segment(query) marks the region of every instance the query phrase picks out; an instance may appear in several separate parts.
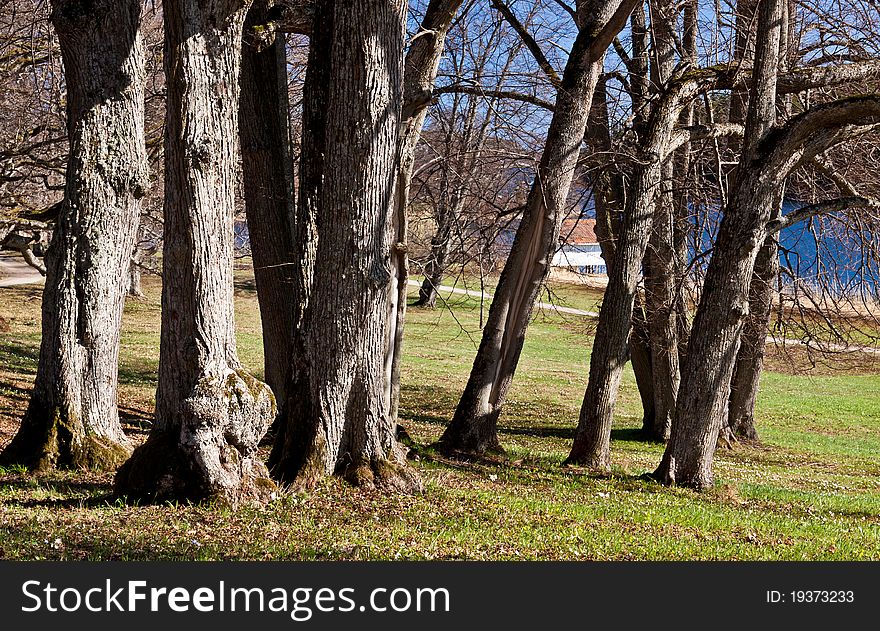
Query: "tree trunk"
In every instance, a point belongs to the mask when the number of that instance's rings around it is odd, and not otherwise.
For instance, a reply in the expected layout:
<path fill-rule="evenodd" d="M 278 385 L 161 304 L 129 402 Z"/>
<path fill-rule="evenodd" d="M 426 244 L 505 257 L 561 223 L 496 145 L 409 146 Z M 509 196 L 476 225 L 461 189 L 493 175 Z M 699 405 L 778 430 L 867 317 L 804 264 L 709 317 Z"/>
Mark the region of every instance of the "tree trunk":
<path fill-rule="evenodd" d="M 285 407 L 285 392 L 290 373 L 295 313 L 291 307 L 297 300 L 294 263 L 294 244 L 293 164 L 290 150 L 288 93 L 285 40 L 283 34 L 275 33 L 274 40 L 261 50 L 252 36 L 253 27 L 266 23 L 276 0 L 256 0 L 247 15 L 242 60 L 240 114 L 240 127 L 245 207 L 262 325 L 265 380 L 275 394 L 279 414 Z"/>
<path fill-rule="evenodd" d="M 128 279 L 126 295 L 133 298 L 144 298 L 144 294 L 141 281 L 142 277 L 141 265 L 144 257 L 144 251 L 135 245 L 130 258 L 128 266 Z"/>
<path fill-rule="evenodd" d="M 732 380 L 725 431 L 730 435 L 747 440 L 758 441 L 758 435 L 754 422 L 754 415 L 763 365 L 773 299 L 775 292 L 773 286 L 779 271 L 778 245 L 774 234 L 767 238 L 758 254 L 749 291 L 749 315 L 745 320 Z M 791 14 L 794 9 L 791 0 L 786 0 L 783 6 L 784 25 L 781 32 L 779 70 L 783 72 L 787 69 L 790 59 L 798 52 L 793 36 L 794 20 Z M 774 206 L 774 215 L 771 219 L 777 218 L 784 195 L 784 190 L 779 190 L 780 203 Z M 784 110 L 790 112 L 791 95 L 782 96 Z"/>
<path fill-rule="evenodd" d="M 79 2 L 57 0 L 52 2 L 52 20 L 60 41 L 67 88 L 67 104 L 70 150 L 64 203 L 46 259 L 47 278 L 42 307 L 42 337 L 37 375 L 31 399 L 18 433 L 0 457 L 4 464 L 17 463 L 36 468 L 57 467 L 113 469 L 126 459 L 130 449 L 119 422 L 116 397 L 120 329 L 129 261 L 139 220 L 140 207 L 149 179 L 144 137 L 145 52 L 138 29 L 141 10 L 140 0 L 97 0 L 84 9 Z"/>
<path fill-rule="evenodd" d="M 647 250 L 645 270 L 645 293 L 649 323 L 652 364 L 653 388 L 655 396 L 655 423 L 647 430 L 647 437 L 656 440 L 666 440 L 671 430 L 680 379 L 678 347 L 678 314 L 676 308 L 676 256 L 674 239 L 676 215 L 672 187 L 674 172 L 672 159 L 668 159 L 662 168 L 659 197 L 655 206 L 653 223 L 649 246 Z"/>
<path fill-rule="evenodd" d="M 653 425 L 643 429 L 648 439 L 665 440 L 670 432 L 679 382 L 678 329 L 678 315 L 675 308 L 676 281 L 675 222 L 676 212 L 673 185 L 675 178 L 675 155 L 670 155 L 661 166 L 652 229 L 644 267 L 645 300 L 651 347 L 653 387 L 655 399 L 655 417 Z M 669 84 L 676 62 L 675 30 L 677 9 L 675 1 L 659 0 L 653 4 L 656 25 L 652 30 L 655 54 L 652 58 L 651 73 L 653 86 L 661 91 Z"/>
<path fill-rule="evenodd" d="M 766 236 L 766 224 L 781 201 L 781 178 L 766 167 L 767 149 L 759 146 L 776 121 L 776 85 L 785 0 L 766 0 L 759 9 L 758 38 L 760 44 L 757 49 L 742 158 L 735 174 L 735 185 L 722 219 L 688 346 L 688 359 L 683 369 L 675 422 L 662 461 L 653 475 L 665 484 L 676 484 L 701 489 L 714 485 L 712 465 L 718 436 L 726 417 L 732 375 L 740 342 L 743 320 L 749 312 L 749 288 L 758 251 Z"/>
<path fill-rule="evenodd" d="M 613 413 L 625 361 L 638 283 L 650 236 L 656 201 L 660 191 L 664 167 L 671 155 L 672 135 L 682 109 L 699 90 L 695 83 L 684 81 L 669 88 L 654 107 L 642 145 L 642 154 L 635 165 L 624 214 L 621 235 L 616 245 L 616 253 L 600 311 L 590 363 L 590 375 L 571 452 L 566 462 L 601 470 L 610 469 L 610 437 Z M 658 358 L 652 353 L 652 371 L 656 372 Z M 658 382 L 654 379 L 655 401 Z"/>
<path fill-rule="evenodd" d="M 497 434 L 497 423 L 520 356 L 530 315 L 557 245 L 559 230 L 587 122 L 594 90 L 601 72 L 610 31 L 619 32 L 633 5 L 612 1 L 595 3 L 594 11 L 587 12 L 571 51 L 560 86 L 541 161 L 510 253 L 499 280 L 468 383 L 451 421 L 440 440 L 440 447 L 447 452 L 470 452 L 478 454 L 501 449 Z"/>
<path fill-rule="evenodd" d="M 749 440 L 757 440 L 758 436 L 754 423 L 754 415 L 765 352 L 767 335 L 775 292 L 774 285 L 779 269 L 778 245 L 773 234 L 765 240 L 756 260 L 755 269 L 749 290 L 749 314 L 744 323 L 740 347 L 735 364 L 728 407 L 728 426 L 735 436 Z"/>
<path fill-rule="evenodd" d="M 452 240 L 452 228 L 464 205 L 464 195 L 460 193 L 450 200 L 448 192 L 441 189 L 441 197 L 438 204 L 437 221 L 437 230 L 432 238 L 430 258 L 425 268 L 425 276 L 419 291 L 419 297 L 414 306 L 431 308 L 435 306 L 439 288 L 442 282 L 448 262 Z"/>
<path fill-rule="evenodd" d="M 573 446 L 566 463 L 583 465 L 604 471 L 610 467 L 610 435 L 613 412 L 622 373 L 627 357 L 628 342 L 641 267 L 650 233 L 656 188 L 660 177 L 660 164 L 654 160 L 646 169 L 639 166 L 628 198 L 620 239 L 618 241 L 613 265 L 609 268 L 609 281 L 603 298 L 590 360 L 590 374 Z"/>
<path fill-rule="evenodd" d="M 147 440 L 118 471 L 115 483 L 117 494 L 145 501 L 218 499 L 234 506 L 267 501 L 275 489 L 255 451 L 276 411 L 271 389 L 246 373 L 237 359 L 233 302 L 233 223 L 238 135 L 238 107 L 242 29 L 249 2 L 240 1 L 166 0 L 163 6 L 165 22 L 165 70 L 168 89 L 166 137 L 162 322 L 159 375 L 155 423 Z"/>
<path fill-rule="evenodd" d="M 464 0 L 430 0 L 417 40 L 413 41 L 404 59 L 403 98 L 399 135 L 399 159 L 393 220 L 395 245 L 392 249 L 392 282 L 389 292 L 389 309 L 393 316 L 390 323 L 385 363 L 386 378 L 385 393 L 391 418 L 395 423 L 398 416 L 402 351 L 407 303 L 409 272 L 408 247 L 408 210 L 416 147 L 420 138 L 445 43 L 446 34 Z"/>
<path fill-rule="evenodd" d="M 604 80 L 600 80 L 597 84 L 585 138 L 592 152 L 589 162 L 592 174 L 591 183 L 594 193 L 596 216 L 595 230 L 606 265 L 606 272 L 610 275 L 613 267 L 616 250 L 615 244 L 620 235 L 620 219 L 623 201 L 626 197 L 624 180 L 618 166 L 608 163 L 602 156 L 610 155 L 613 149 L 607 105 L 607 93 Z M 632 330 L 629 341 L 629 356 L 635 376 L 643 409 L 643 430 L 647 432 L 654 425 L 655 413 L 650 339 L 643 306 L 637 295 L 637 302 L 633 311 Z M 633 60 L 641 60 L 640 44 L 644 44 L 644 9 L 637 7 L 631 18 L 633 33 Z M 640 92 L 633 90 L 637 100 Z M 647 69 L 643 77 L 647 82 Z"/>
<path fill-rule="evenodd" d="M 302 322 L 303 358 L 288 400 L 298 404 L 276 444 L 272 459 L 273 473 L 284 481 L 307 485 L 335 472 L 358 486 L 390 488 L 408 492 L 422 488 L 416 473 L 407 465 L 402 447 L 396 442 L 396 425 L 389 412 L 385 356 L 395 310 L 388 310 L 388 294 L 392 288 L 392 228 L 401 114 L 405 7 L 399 0 L 370 0 L 351 4 L 324 1 L 318 4 L 306 84 L 302 192 L 314 206 L 317 238 L 311 296 Z"/>

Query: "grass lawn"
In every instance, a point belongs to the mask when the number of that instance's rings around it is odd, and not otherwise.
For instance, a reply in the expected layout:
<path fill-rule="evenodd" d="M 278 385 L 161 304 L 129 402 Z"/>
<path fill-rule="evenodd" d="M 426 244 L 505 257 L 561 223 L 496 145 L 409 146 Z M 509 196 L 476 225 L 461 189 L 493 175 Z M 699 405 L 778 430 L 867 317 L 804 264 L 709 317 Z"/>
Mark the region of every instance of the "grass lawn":
<path fill-rule="evenodd" d="M 716 459 L 717 489 L 704 493 L 665 488 L 638 477 L 657 466 L 663 445 L 637 441 L 641 410 L 633 376 L 628 370 L 622 384 L 612 443 L 614 467 L 613 475 L 598 477 L 559 466 L 569 449 L 586 383 L 594 322 L 586 318 L 544 311 L 536 315 L 500 426 L 506 457 L 473 462 L 447 461 L 425 447 L 416 465 L 427 485 L 425 494 L 415 497 L 362 492 L 330 479 L 311 492 L 285 492 L 269 507 L 232 512 L 222 507 L 180 505 L 128 506 L 109 499 L 112 475 L 65 472 L 34 476 L 18 470 L 0 470 L 0 559 L 880 559 L 880 369 L 869 363 L 813 370 L 795 358 L 797 371 L 772 352 L 759 403 L 758 428 L 764 443 L 719 450 Z M 479 338 L 480 300 L 453 294 L 434 310 L 409 310 L 400 422 L 418 444 L 427 446 L 438 438 L 463 389 Z M 40 290 L 31 286 L 0 290 L 0 447 L 11 439 L 27 401 L 39 347 Z M 122 344 L 120 406 L 128 434 L 142 441 L 150 425 L 158 356 L 159 285 L 145 278 L 148 299 L 127 304 Z M 236 276 L 238 342 L 241 360 L 256 374 L 261 374 L 262 350 L 258 310 L 252 279 L 242 270 Z M 552 288 L 564 305 L 593 310 L 598 297 L 595 291 L 567 285 Z"/>

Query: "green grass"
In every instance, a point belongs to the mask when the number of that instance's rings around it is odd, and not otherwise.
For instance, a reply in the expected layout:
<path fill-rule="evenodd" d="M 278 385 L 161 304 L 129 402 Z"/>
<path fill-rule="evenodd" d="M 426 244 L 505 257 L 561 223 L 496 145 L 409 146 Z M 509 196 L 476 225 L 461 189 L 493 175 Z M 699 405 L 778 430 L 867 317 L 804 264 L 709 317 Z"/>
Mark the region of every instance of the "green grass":
<path fill-rule="evenodd" d="M 474 462 L 448 461 L 426 447 L 438 438 L 453 411 L 466 380 L 479 338 L 480 300 L 452 294 L 436 310 L 409 310 L 400 420 L 423 450 L 416 465 L 426 483 L 426 493 L 415 497 L 363 492 L 331 479 L 309 492 L 285 492 L 267 508 L 232 511 L 214 506 L 129 506 L 110 500 L 111 475 L 63 472 L 34 476 L 20 470 L 0 470 L 0 558 L 23 559 L 731 559 L 880 559 L 880 376 L 873 374 L 797 375 L 773 372 L 765 376 L 757 411 L 761 446 L 740 445 L 716 454 L 717 489 L 704 493 L 666 488 L 639 478 L 658 463 L 663 445 L 637 441 L 641 408 L 631 371 L 624 375 L 612 439 L 613 474 L 599 477 L 560 466 L 570 446 L 588 373 L 593 321 L 575 316 L 543 311 L 535 316 L 500 426 L 506 456 Z M 0 443 L 9 439 L 26 404 L 39 346 L 39 292 L 30 287 L 0 292 L 0 315 L 11 327 L 0 343 Z M 128 430 L 137 440 L 144 436 L 151 416 L 158 354 L 159 286 L 148 282 L 148 299 L 127 304 L 122 346 L 120 403 Z M 240 356 L 248 368 L 261 375 L 262 351 L 258 311 L 252 282 L 244 270 L 236 274 L 237 325 Z M 569 307 L 593 309 L 599 296 L 593 291 L 568 285 L 553 288 Z"/>

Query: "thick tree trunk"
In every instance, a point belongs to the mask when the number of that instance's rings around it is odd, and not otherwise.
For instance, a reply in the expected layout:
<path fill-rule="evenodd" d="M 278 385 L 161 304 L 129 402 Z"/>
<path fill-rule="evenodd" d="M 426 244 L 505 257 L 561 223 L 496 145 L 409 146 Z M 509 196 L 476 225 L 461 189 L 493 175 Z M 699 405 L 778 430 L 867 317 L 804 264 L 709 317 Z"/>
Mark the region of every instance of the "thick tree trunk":
<path fill-rule="evenodd" d="M 118 494 L 145 501 L 218 499 L 233 506 L 267 501 L 275 489 L 255 451 L 276 411 L 271 389 L 246 373 L 237 359 L 233 307 L 233 236 L 234 190 L 238 135 L 238 106 L 242 27 L 249 2 L 240 1 L 166 0 L 163 6 L 165 21 L 165 69 L 168 88 L 166 139 L 166 174 L 161 348 L 155 424 L 147 440 L 118 471 L 115 484 Z"/>
<path fill-rule="evenodd" d="M 385 357 L 395 312 L 387 307 L 389 291 L 394 288 L 391 274 L 394 208 L 402 87 L 405 6 L 399 0 L 371 0 L 355 3 L 318 3 L 306 89 L 306 141 L 303 146 L 301 189 L 314 205 L 317 239 L 311 297 L 302 322 L 303 360 L 288 400 L 299 402 L 283 433 L 279 433 L 272 459 L 273 472 L 283 480 L 308 486 L 326 475 L 339 474 L 358 486 L 390 488 L 408 492 L 422 488 L 417 475 L 406 463 L 404 451 L 395 439 L 396 425 L 389 412 Z M 324 103 L 323 117 L 314 108 Z M 322 155 L 334 157 L 323 162 Z"/>
<path fill-rule="evenodd" d="M 66 79 L 70 150 L 64 203 L 47 256 L 47 278 L 42 307 L 42 337 L 37 375 L 31 400 L 19 431 L 0 457 L 4 464 L 17 463 L 36 468 L 57 467 L 113 469 L 126 459 L 130 449 L 119 422 L 116 397 L 120 329 L 129 262 L 139 219 L 141 201 L 149 181 L 144 136 L 145 53 L 138 30 L 141 5 L 139 0 L 96 0 L 83 9 L 80 2 L 53 0 L 51 19 L 59 36 Z"/>
<path fill-rule="evenodd" d="M 765 240 L 756 260 L 755 269 L 749 290 L 749 314 L 744 323 L 740 346 L 735 365 L 731 387 L 727 422 L 731 432 L 737 437 L 749 440 L 758 440 L 758 435 L 754 422 L 754 416 L 765 352 L 767 335 L 775 292 L 774 285 L 779 269 L 778 245 L 773 234 Z"/>
<path fill-rule="evenodd" d="M 416 147 L 420 138 L 445 43 L 447 32 L 464 0 L 430 0 L 418 36 L 411 45 L 405 59 L 403 85 L 403 105 L 401 113 L 394 220 L 395 244 L 392 250 L 392 283 L 389 292 L 389 309 L 393 316 L 390 323 L 385 363 L 386 379 L 385 392 L 391 419 L 396 422 L 399 406 L 402 351 L 407 303 L 409 272 L 408 247 L 408 210 Z"/>
<path fill-rule="evenodd" d="M 665 484 L 676 484 L 701 489 L 711 487 L 714 482 L 712 464 L 718 436 L 726 417 L 732 376 L 739 347 L 743 321 L 749 312 L 749 288 L 758 252 L 766 237 L 766 224 L 781 203 L 780 187 L 784 178 L 767 166 L 767 148 L 759 146 L 776 121 L 776 85 L 785 0 L 766 0 L 761 6 L 758 27 L 759 39 L 742 158 L 735 174 L 735 185 L 723 217 L 707 274 L 688 347 L 688 358 L 682 373 L 681 392 L 676 409 L 676 420 L 662 460 L 654 476 Z"/>
<path fill-rule="evenodd" d="M 587 13 L 569 57 L 557 95 L 556 103 L 540 164 L 511 250 L 498 283 L 480 345 L 467 385 L 451 422 L 440 439 L 440 447 L 448 453 L 463 452 L 481 453 L 500 450 L 497 434 L 497 423 L 521 353 L 530 316 L 557 244 L 559 230 L 588 118 L 594 91 L 602 68 L 609 30 L 619 31 L 633 5 L 612 1 L 595 3 L 594 10 Z"/>
<path fill-rule="evenodd" d="M 294 230 L 293 167 L 290 149 L 288 92 L 285 41 L 283 34 L 277 32 L 272 43 L 256 42 L 253 36 L 253 28 L 268 21 L 276 0 L 256 0 L 247 16 L 242 57 L 240 127 L 245 207 L 262 325 L 265 380 L 275 394 L 279 414 L 285 407 L 285 392 L 290 374 L 294 326 L 294 310 L 290 307 L 297 302 L 294 261 Z"/>

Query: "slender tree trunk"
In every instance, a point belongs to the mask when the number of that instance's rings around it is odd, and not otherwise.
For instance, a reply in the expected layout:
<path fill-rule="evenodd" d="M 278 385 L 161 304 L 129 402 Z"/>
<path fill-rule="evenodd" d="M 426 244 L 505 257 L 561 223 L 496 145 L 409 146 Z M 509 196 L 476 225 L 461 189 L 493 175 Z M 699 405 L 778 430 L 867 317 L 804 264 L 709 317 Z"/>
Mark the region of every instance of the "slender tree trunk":
<path fill-rule="evenodd" d="M 758 437 L 754 422 L 754 414 L 765 353 L 767 333 L 771 316 L 773 299 L 775 292 L 774 285 L 779 269 L 778 247 L 774 235 L 770 235 L 764 243 L 756 259 L 755 269 L 749 290 L 749 313 L 744 324 L 740 347 L 735 364 L 728 407 L 728 426 L 736 437 L 757 441 Z"/>
<path fill-rule="evenodd" d="M 520 356 L 530 315 L 556 248 L 560 225 L 587 123 L 594 91 L 602 69 L 608 33 L 619 31 L 632 8 L 632 2 L 595 2 L 594 10 L 587 12 L 565 68 L 544 150 L 513 245 L 499 280 L 468 383 L 451 422 L 440 439 L 443 451 L 482 453 L 501 449 L 497 434 L 497 423 Z"/>
<path fill-rule="evenodd" d="M 130 448 L 120 426 L 116 399 L 119 338 L 130 254 L 134 244 L 142 199 L 149 182 L 144 136 L 145 55 L 139 31 L 140 0 L 96 0 L 84 8 L 80 2 L 54 0 L 51 19 L 59 38 L 65 72 L 70 150 L 64 203 L 46 259 L 47 278 L 42 307 L 42 340 L 34 390 L 21 427 L 0 458 L 4 464 L 17 463 L 36 468 L 59 467 L 114 469 L 128 456 Z"/>
<path fill-rule="evenodd" d="M 302 322 L 303 366 L 297 379 L 298 418 L 291 418 L 273 457 L 273 471 L 282 480 L 308 485 L 335 472 L 358 486 L 389 488 L 407 492 L 422 488 L 416 473 L 407 465 L 404 452 L 395 437 L 395 423 L 389 412 L 385 357 L 395 311 L 388 308 L 388 292 L 394 288 L 392 273 L 393 222 L 402 94 L 405 5 L 398 0 L 371 0 L 355 3 L 318 2 L 306 89 L 307 123 L 314 126 L 302 157 L 305 171 L 320 166 L 320 175 L 303 180 L 301 186 L 314 202 L 317 239 L 311 297 Z M 312 106 L 324 102 L 323 117 L 318 117 Z M 331 161 L 310 153 L 320 146 Z"/>
<path fill-rule="evenodd" d="M 626 197 L 625 184 L 620 165 L 613 165 L 600 156 L 610 156 L 614 151 L 609 118 L 605 80 L 600 80 L 597 84 L 587 129 L 586 139 L 594 155 L 589 159 L 591 171 L 595 174 L 592 183 L 596 212 L 596 231 L 608 275 L 612 273 L 616 250 L 615 244 L 621 233 L 620 218 Z M 635 376 L 643 410 L 642 428 L 648 435 L 656 417 L 650 339 L 643 301 L 637 294 L 632 319 L 632 333 L 629 339 L 629 356 Z M 634 125 L 640 134 L 644 132 L 644 122 L 642 118 L 648 95 L 648 65 L 646 17 L 643 5 L 637 5 L 631 16 L 632 48 L 630 75 L 630 92 L 634 110 L 637 114 L 637 121 Z"/>
<path fill-rule="evenodd" d="M 146 250 L 140 247 L 143 237 L 142 226 L 136 230 L 136 234 L 128 267 L 128 279 L 126 296 L 138 299 L 145 297 L 142 287 L 142 268 L 144 260 L 147 256 L 148 252 L 152 254 L 152 250 Z"/>
<path fill-rule="evenodd" d="M 141 266 L 144 254 L 142 250 L 135 246 L 129 261 L 128 270 L 128 279 L 126 295 L 133 298 L 144 298 L 145 295 L 142 288 L 142 275 Z"/>
<path fill-rule="evenodd" d="M 403 107 L 401 113 L 394 221 L 395 243 L 392 249 L 392 284 L 389 293 L 389 310 L 394 314 L 389 331 L 385 365 L 386 381 L 385 392 L 391 419 L 396 422 L 399 407 L 401 366 L 409 277 L 408 242 L 408 211 L 416 148 L 420 138 L 445 43 L 447 33 L 464 0 L 430 0 L 417 38 L 410 47 L 405 57 L 403 87 Z"/>
<path fill-rule="evenodd" d="M 441 190 L 441 198 L 438 204 L 437 221 L 437 230 L 432 238 L 430 258 L 425 268 L 424 279 L 419 291 L 419 297 L 414 306 L 433 308 L 435 306 L 439 288 L 442 282 L 448 263 L 452 241 L 452 230 L 456 219 L 460 214 L 464 205 L 464 198 L 463 191 L 454 196 L 452 200 L 448 199 L 448 194 Z"/>
<path fill-rule="evenodd" d="M 763 365 L 773 299 L 775 295 L 774 285 L 779 271 L 778 245 L 774 234 L 766 240 L 757 256 L 749 293 L 749 315 L 745 320 L 732 380 L 726 427 L 727 435 L 754 441 L 758 440 L 754 416 Z M 793 19 L 789 13 L 793 10 L 791 0 L 786 0 L 783 6 L 784 16 L 784 26 L 781 33 L 779 68 L 783 73 L 787 68 L 790 57 L 796 53 L 792 38 Z M 785 191 L 779 190 L 779 203 L 774 205 L 774 214 L 771 219 L 778 217 Z M 786 110 L 790 110 L 790 95 L 783 97 Z"/>
<path fill-rule="evenodd" d="M 598 469 L 608 469 L 610 465 L 610 439 L 611 423 L 622 373 L 626 361 L 629 336 L 641 267 L 650 234 L 653 210 L 653 201 L 660 176 L 660 163 L 654 160 L 645 167 L 637 166 L 633 185 L 630 189 L 620 238 L 617 243 L 615 260 L 609 271 L 609 280 L 603 299 L 590 359 L 590 374 L 573 447 L 566 463 L 583 465 Z"/>
<path fill-rule="evenodd" d="M 673 184 L 675 180 L 675 154 L 669 156 L 661 167 L 651 235 L 644 263 L 645 300 L 651 347 L 653 387 L 655 399 L 655 416 L 653 425 L 644 429 L 648 438 L 664 441 L 669 436 L 679 384 L 678 319 L 675 307 L 676 277 L 676 255 L 674 241 L 676 211 Z M 659 0 L 653 3 L 654 19 L 652 30 L 655 54 L 651 68 L 652 82 L 656 89 L 661 90 L 669 83 L 676 61 L 675 35 L 677 7 L 675 1 Z"/>
<path fill-rule="evenodd" d="M 262 325 L 265 378 L 275 395 L 279 414 L 285 407 L 285 392 L 290 373 L 294 326 L 292 305 L 297 301 L 294 262 L 294 244 L 293 166 L 290 149 L 289 110 L 285 40 L 283 34 L 276 33 L 272 42 L 259 50 L 252 36 L 253 27 L 267 22 L 275 0 L 256 0 L 247 16 L 242 57 L 240 127 L 245 207 Z"/>
<path fill-rule="evenodd" d="M 674 181 L 679 190 L 674 194 L 675 200 L 673 238 L 674 273 L 675 283 L 674 306 L 677 325 L 677 341 L 679 370 L 686 358 L 686 350 L 690 332 L 690 309 L 687 297 L 687 272 L 689 256 L 688 237 L 693 227 L 691 222 L 692 212 L 690 171 L 691 173 L 691 143 L 687 142 L 676 152 L 675 163 L 675 170 L 680 176 Z M 694 66 L 698 64 L 697 38 L 699 5 L 698 0 L 687 0 L 683 13 L 683 30 L 682 43 L 688 62 Z M 695 112 L 694 103 L 690 102 L 681 115 L 680 126 L 689 127 L 695 123 Z"/>
<path fill-rule="evenodd" d="M 675 212 L 672 185 L 674 173 L 673 160 L 669 158 L 662 167 L 659 196 L 654 208 L 654 217 L 649 246 L 647 250 L 645 270 L 645 291 L 649 323 L 652 365 L 653 389 L 655 396 L 655 423 L 647 430 L 647 436 L 655 440 L 664 440 L 668 438 L 672 423 L 680 379 L 678 347 L 678 314 L 676 308 L 676 293 L 677 285 L 674 234 Z"/>
<path fill-rule="evenodd" d="M 249 1 L 166 0 L 163 6 L 165 22 L 165 69 L 168 88 L 166 139 L 162 321 L 159 375 L 155 423 L 147 440 L 118 471 L 115 483 L 118 494 L 145 501 L 218 499 L 232 505 L 266 502 L 275 489 L 255 451 L 276 411 L 271 389 L 246 373 L 237 358 L 233 308 L 233 224 L 238 136 L 238 107 L 242 29 Z"/>

